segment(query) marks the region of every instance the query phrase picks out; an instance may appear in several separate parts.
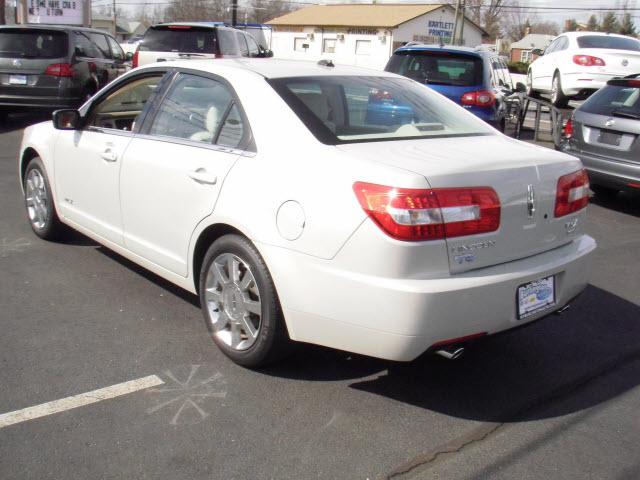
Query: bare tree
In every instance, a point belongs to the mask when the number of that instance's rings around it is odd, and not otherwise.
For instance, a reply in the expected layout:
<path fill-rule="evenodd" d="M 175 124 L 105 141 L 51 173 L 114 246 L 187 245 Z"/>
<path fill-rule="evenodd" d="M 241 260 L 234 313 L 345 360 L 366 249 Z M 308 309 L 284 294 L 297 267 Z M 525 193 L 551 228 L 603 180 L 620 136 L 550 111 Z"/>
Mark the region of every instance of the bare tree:
<path fill-rule="evenodd" d="M 228 11 L 226 3 L 221 0 L 174 0 L 167 7 L 164 13 L 166 21 L 223 21 L 231 18 Z"/>
<path fill-rule="evenodd" d="M 249 10 L 251 13 L 249 16 L 253 22 L 261 24 L 285 14 L 295 9 L 295 5 L 291 3 L 278 0 L 251 0 Z"/>
<path fill-rule="evenodd" d="M 5 9 L 5 0 L 0 0 L 0 25 L 4 25 L 6 22 L 6 21 L 5 14 L 6 16 Z"/>
<path fill-rule="evenodd" d="M 500 37 L 501 33 L 501 20 L 504 7 L 513 4 L 510 0 L 481 0 L 466 0 L 466 12 L 473 21 L 481 25 L 489 34 L 490 38 L 494 39 Z"/>

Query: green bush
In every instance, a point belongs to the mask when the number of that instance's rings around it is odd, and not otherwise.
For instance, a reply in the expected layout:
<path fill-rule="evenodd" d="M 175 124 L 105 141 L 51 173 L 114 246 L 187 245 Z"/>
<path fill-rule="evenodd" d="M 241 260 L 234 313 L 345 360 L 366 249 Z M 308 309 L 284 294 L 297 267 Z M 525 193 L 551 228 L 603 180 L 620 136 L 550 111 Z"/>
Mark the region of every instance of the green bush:
<path fill-rule="evenodd" d="M 510 73 L 522 74 L 526 74 L 527 73 L 529 64 L 528 63 L 520 62 L 509 62 L 507 65 Z"/>

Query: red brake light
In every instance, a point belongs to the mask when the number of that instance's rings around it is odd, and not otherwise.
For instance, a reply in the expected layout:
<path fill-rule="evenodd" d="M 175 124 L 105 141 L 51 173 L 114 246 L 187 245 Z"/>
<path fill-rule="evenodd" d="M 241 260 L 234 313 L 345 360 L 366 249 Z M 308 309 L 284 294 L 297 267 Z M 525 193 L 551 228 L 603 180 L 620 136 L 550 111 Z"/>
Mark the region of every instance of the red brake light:
<path fill-rule="evenodd" d="M 353 188 L 359 203 L 372 220 L 387 234 L 395 239 L 409 241 L 422 241 L 491 232 L 497 230 L 500 224 L 500 203 L 496 192 L 490 187 L 451 188 L 435 189 L 414 189 L 398 188 L 361 182 L 356 182 Z"/>
<path fill-rule="evenodd" d="M 573 55 L 573 63 L 583 66 L 605 66 L 604 60 L 598 57 L 587 55 Z"/>
<path fill-rule="evenodd" d="M 571 138 L 573 135 L 573 125 L 572 118 L 569 118 L 566 123 L 563 129 L 563 134 L 565 138 Z"/>
<path fill-rule="evenodd" d="M 139 59 L 139 51 L 137 48 L 133 55 L 132 60 L 132 68 L 136 68 L 138 67 Z"/>
<path fill-rule="evenodd" d="M 192 27 L 188 25 L 169 25 L 168 28 L 172 30 L 190 30 Z"/>
<path fill-rule="evenodd" d="M 461 97 L 461 104 L 463 105 L 486 107 L 494 105 L 496 101 L 495 95 L 491 92 L 486 90 L 481 90 L 477 91 L 467 92 Z"/>
<path fill-rule="evenodd" d="M 73 66 L 70 64 L 63 63 L 59 64 L 53 64 L 49 65 L 45 71 L 45 75 L 49 75 L 59 77 L 73 77 L 74 73 L 73 70 Z"/>
<path fill-rule="evenodd" d="M 588 202 L 589 186 L 588 176 L 586 170 L 582 169 L 575 172 L 560 177 L 557 184 L 556 200 L 554 212 L 554 217 L 562 217 L 586 207 Z"/>

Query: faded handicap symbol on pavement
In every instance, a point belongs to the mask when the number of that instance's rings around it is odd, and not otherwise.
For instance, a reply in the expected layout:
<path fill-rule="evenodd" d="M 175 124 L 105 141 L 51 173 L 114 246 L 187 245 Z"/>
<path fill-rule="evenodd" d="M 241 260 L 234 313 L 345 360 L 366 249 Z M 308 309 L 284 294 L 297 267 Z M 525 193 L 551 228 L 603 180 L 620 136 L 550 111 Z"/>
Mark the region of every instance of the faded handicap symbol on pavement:
<path fill-rule="evenodd" d="M 15 240 L 10 240 L 5 237 L 0 240 L 0 257 L 5 258 L 9 256 L 9 253 L 18 253 L 22 251 L 31 245 L 30 241 L 24 238 L 19 238 Z"/>
<path fill-rule="evenodd" d="M 164 413 L 170 418 L 169 425 L 192 425 L 202 422 L 210 416 L 210 412 L 217 399 L 224 399 L 226 395 L 226 381 L 221 373 L 208 371 L 207 367 L 202 365 L 188 365 L 165 371 L 161 378 L 165 381 L 164 385 L 147 390 L 148 394 L 156 397 L 156 404 L 147 410 L 148 414 Z"/>

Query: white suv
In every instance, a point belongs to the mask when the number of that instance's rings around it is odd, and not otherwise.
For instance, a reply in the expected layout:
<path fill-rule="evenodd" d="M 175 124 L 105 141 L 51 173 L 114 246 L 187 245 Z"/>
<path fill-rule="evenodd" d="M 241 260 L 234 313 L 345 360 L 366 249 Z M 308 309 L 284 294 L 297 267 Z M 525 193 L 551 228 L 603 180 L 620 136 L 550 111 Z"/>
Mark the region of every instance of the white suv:
<path fill-rule="evenodd" d="M 273 53 L 268 49 L 261 45 L 249 34 L 235 28 L 230 27 L 220 22 L 183 22 L 181 23 L 165 23 L 152 26 L 148 29 L 133 56 L 132 63 L 134 68 L 149 63 L 194 58 L 272 57 Z"/>
<path fill-rule="evenodd" d="M 627 36 L 595 32 L 567 32 L 554 39 L 541 56 L 530 65 L 527 77 L 527 91 L 530 96 L 535 96 L 541 92 L 550 94 L 552 103 L 560 107 L 566 106 L 570 98 L 586 97 L 606 84 L 611 78 L 622 77 L 640 72 L 640 41 Z"/>

